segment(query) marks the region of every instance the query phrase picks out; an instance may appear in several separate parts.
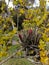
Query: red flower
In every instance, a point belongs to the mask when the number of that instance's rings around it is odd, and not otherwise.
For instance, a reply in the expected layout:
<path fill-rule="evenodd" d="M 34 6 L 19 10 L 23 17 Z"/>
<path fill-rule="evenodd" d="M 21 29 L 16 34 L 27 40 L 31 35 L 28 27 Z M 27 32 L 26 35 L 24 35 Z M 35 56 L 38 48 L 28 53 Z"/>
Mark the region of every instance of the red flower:
<path fill-rule="evenodd" d="M 31 34 L 33 34 L 31 33 L 33 32 L 31 28 L 29 31 L 28 29 L 28 33 Z"/>

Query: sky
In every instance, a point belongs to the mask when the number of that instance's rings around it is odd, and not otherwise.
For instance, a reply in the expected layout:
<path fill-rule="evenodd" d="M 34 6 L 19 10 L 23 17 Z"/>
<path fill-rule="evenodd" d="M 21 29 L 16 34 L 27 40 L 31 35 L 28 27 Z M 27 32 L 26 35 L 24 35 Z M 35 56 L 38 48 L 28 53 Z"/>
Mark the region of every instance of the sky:
<path fill-rule="evenodd" d="M 33 7 L 39 6 L 39 0 L 35 0 L 35 4 L 34 2 Z M 12 0 L 10 1 L 8 6 L 13 8 L 13 6 L 12 2 L 13 4 Z M 49 1 L 48 3 L 49 0 L 45 0 L 47 1 L 46 6 L 47 7 L 49 7 Z M 7 4 L 8 4 L 8 0 L 5 0 Z"/>

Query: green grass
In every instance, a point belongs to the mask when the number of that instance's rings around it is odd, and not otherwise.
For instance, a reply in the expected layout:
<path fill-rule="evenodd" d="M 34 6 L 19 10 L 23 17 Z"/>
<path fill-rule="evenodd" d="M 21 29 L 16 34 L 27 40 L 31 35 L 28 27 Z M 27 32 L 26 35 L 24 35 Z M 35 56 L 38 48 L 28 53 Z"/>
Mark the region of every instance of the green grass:
<path fill-rule="evenodd" d="M 49 50 L 49 44 L 47 44 L 46 49 Z"/>
<path fill-rule="evenodd" d="M 25 59 L 19 59 L 13 58 L 9 60 L 2 65 L 32 65 L 34 64 L 30 62 L 24 58 Z"/>
<path fill-rule="evenodd" d="M 8 53 L 13 54 L 11 53 L 15 52 L 15 50 L 19 49 L 21 45 L 19 44 L 15 44 L 17 45 L 12 45 L 8 51 Z"/>
<path fill-rule="evenodd" d="M 13 39 L 13 40 L 18 41 L 19 41 L 19 37 L 18 36 L 14 36 Z"/>

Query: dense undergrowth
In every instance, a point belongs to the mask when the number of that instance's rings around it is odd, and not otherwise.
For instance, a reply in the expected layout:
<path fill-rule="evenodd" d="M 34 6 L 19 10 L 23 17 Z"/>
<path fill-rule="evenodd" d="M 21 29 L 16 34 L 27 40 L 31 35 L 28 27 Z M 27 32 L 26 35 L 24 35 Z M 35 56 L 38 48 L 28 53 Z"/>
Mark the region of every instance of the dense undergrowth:
<path fill-rule="evenodd" d="M 37 53 L 36 49 L 38 48 L 39 53 L 38 54 L 40 58 L 39 61 L 43 64 L 48 64 L 49 59 L 48 54 L 49 48 L 46 48 L 49 46 L 47 45 L 49 42 L 49 11 L 47 11 L 46 6 L 46 2 L 47 1 L 43 0 L 38 1 L 40 2 L 40 6 L 35 8 L 31 7 L 33 8 L 28 8 L 28 7 L 33 5 L 27 1 L 29 0 L 25 1 L 27 0 L 13 0 L 13 5 L 17 6 L 14 8 L 8 8 L 8 7 L 5 2 L 4 0 L 2 1 L 0 1 L 1 5 L 0 3 L 0 61 L 1 61 L 5 59 L 9 57 L 7 56 L 9 56 L 19 48 L 19 50 L 21 46 L 21 48 L 25 48 L 23 50 L 23 53 L 22 51 L 17 53 L 16 55 L 18 55 L 18 56 L 22 54 L 23 55 L 24 50 L 26 53 L 26 48 L 28 53 L 29 51 L 30 55 L 32 51 L 33 52 L 35 53 L 35 50 Z M 22 59 L 18 64 L 18 62 L 15 64 L 19 65 L 23 64 L 28 65 L 26 64 L 31 65 L 30 62 L 25 59 L 24 60 Z M 17 34 L 16 39 L 14 36 Z M 15 61 L 19 61 L 19 60 L 16 59 Z M 38 46 L 34 48 L 33 46 Z M 14 39 L 17 41 L 12 40 Z M 25 54 L 26 56 L 28 55 L 26 54 Z M 13 61 L 12 58 L 11 60 Z"/>

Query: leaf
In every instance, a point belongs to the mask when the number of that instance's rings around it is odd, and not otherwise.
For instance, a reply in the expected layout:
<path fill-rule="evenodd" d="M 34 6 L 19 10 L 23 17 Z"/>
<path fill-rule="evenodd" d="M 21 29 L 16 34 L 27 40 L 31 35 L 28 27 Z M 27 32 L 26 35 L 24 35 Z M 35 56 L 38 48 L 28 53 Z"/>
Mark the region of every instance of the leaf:
<path fill-rule="evenodd" d="M 39 48 L 43 50 L 45 49 L 46 43 L 42 40 L 40 40 L 39 44 Z"/>

